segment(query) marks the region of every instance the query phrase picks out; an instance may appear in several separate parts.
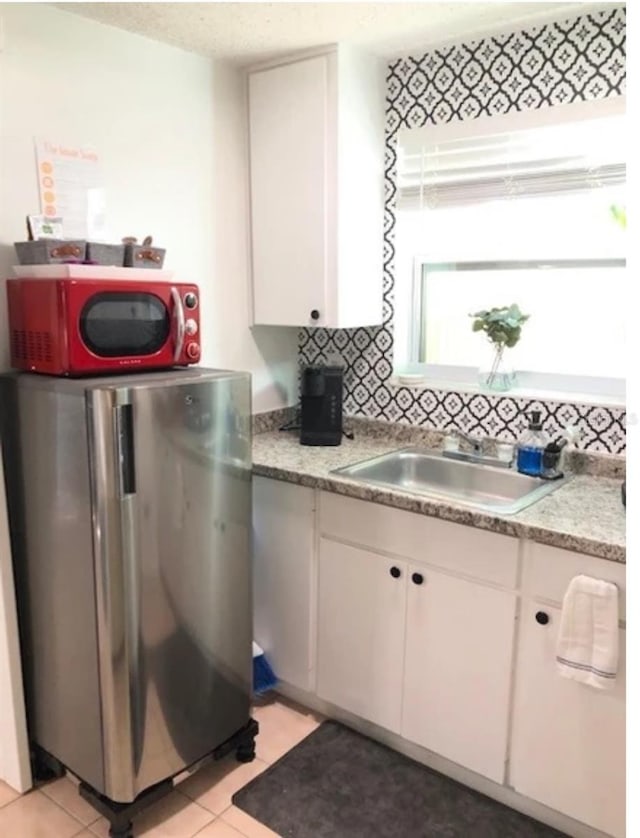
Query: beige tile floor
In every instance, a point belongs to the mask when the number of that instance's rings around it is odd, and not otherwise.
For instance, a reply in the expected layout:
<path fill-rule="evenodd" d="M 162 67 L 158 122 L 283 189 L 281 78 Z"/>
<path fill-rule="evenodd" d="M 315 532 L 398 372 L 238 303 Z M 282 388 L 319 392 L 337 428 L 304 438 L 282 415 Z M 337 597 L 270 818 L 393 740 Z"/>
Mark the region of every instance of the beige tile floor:
<path fill-rule="evenodd" d="M 169 795 L 134 819 L 134 835 L 138 838 L 232 838 L 279 838 L 275 833 L 230 803 L 233 794 L 293 747 L 319 725 L 323 718 L 312 712 L 279 697 L 258 702 L 251 713 L 260 725 L 255 762 L 247 764 L 238 764 L 232 755 L 217 763 L 206 766 L 180 783 Z M 107 838 L 109 825 L 80 797 L 73 779 L 63 777 L 21 796 L 0 781 L 0 837 L 9 838 Z"/>

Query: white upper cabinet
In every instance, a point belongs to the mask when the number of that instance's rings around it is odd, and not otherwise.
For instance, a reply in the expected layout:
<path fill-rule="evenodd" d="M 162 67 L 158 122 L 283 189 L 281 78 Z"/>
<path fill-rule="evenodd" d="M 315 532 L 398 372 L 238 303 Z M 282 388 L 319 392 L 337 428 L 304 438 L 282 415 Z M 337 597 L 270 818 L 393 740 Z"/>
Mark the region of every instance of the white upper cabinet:
<path fill-rule="evenodd" d="M 381 324 L 382 320 L 384 165 L 384 66 L 381 60 L 341 45 L 324 52 L 251 70 L 248 77 L 253 288 L 253 323 L 259 325 L 312 326 L 343 328 Z"/>

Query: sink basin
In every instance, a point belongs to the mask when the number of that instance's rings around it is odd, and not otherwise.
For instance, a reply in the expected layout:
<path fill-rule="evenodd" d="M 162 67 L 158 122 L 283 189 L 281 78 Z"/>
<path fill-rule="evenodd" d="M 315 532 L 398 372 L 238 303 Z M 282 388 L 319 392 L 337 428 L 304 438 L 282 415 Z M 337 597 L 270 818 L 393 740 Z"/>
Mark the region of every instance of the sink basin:
<path fill-rule="evenodd" d="M 567 482 L 567 477 L 550 481 L 522 474 L 512 469 L 501 468 L 467 461 L 461 461 L 445 458 L 438 452 L 417 448 L 406 448 L 345 467 L 335 469 L 332 473 L 365 483 L 428 497 L 440 498 L 487 511 L 511 514 L 518 512 Z"/>

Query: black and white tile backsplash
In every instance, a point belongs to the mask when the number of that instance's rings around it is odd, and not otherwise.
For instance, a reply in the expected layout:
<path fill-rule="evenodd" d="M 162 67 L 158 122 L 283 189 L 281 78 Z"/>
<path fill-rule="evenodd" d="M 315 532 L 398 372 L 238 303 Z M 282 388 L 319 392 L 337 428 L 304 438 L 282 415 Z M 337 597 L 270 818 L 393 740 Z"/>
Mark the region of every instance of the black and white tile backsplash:
<path fill-rule="evenodd" d="M 602 11 L 432 51 L 420 56 L 407 56 L 394 61 L 388 66 L 386 125 L 383 326 L 349 330 L 303 329 L 300 334 L 299 363 L 320 363 L 338 354 L 345 365 L 345 410 L 348 414 L 444 429 L 456 428 L 510 440 L 518 438 L 526 425 L 524 414 L 534 408 L 542 410 L 546 430 L 553 435 L 568 424 L 577 424 L 582 432 L 579 448 L 617 454 L 625 450 L 625 409 L 479 394 L 398 387 L 391 383 L 393 357 L 395 192 L 396 188 L 396 136 L 399 129 L 466 119 L 620 95 L 625 88 L 625 7 L 608 7 Z"/>

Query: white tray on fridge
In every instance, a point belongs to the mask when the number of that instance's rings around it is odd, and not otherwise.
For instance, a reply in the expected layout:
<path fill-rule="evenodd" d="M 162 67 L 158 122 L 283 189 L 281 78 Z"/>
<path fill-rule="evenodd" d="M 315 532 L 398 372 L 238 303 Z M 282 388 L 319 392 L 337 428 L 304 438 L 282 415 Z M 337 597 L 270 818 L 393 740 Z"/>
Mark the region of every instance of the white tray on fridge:
<path fill-rule="evenodd" d="M 25 265 L 13 266 L 14 275 L 18 278 L 37 279 L 87 279 L 110 280 L 146 280 L 158 282 L 167 282 L 173 280 L 174 272 L 166 270 L 109 266 L 76 264 L 58 264 L 46 265 L 41 264 L 37 265 Z"/>

